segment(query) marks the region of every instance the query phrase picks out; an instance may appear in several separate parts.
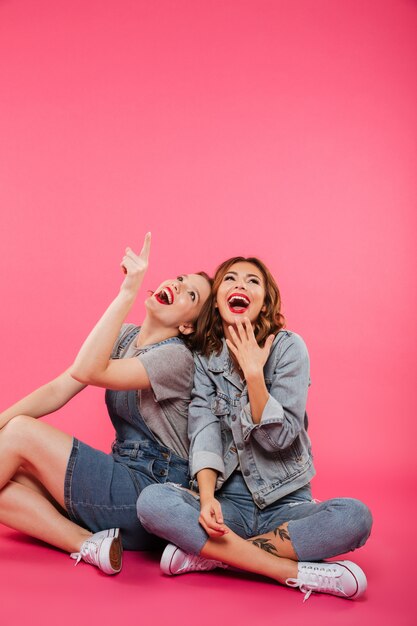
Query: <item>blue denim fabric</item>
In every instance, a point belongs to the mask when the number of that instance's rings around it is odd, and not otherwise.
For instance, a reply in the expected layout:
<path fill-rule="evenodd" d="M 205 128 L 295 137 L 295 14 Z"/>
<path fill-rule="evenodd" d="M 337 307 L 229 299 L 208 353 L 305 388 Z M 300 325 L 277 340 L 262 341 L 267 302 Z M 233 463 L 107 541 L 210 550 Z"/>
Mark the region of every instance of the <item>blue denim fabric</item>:
<path fill-rule="evenodd" d="M 318 503 L 311 500 L 311 493 L 309 484 L 303 487 L 261 510 L 256 505 L 240 473 L 236 472 L 223 486 L 216 495 L 221 506 L 225 524 L 240 537 L 246 539 L 267 533 L 288 522 L 288 531 L 295 551 L 300 561 L 316 561 L 335 556 L 355 549 L 363 545 L 369 536 L 372 525 L 372 517 L 367 507 L 360 501 L 348 498 L 337 498 Z M 200 510 L 199 495 L 174 485 L 168 483 L 164 485 L 153 485 L 144 489 L 139 497 L 137 505 L 138 516 L 144 528 L 190 553 L 199 554 L 209 537 L 198 521 Z"/>
<path fill-rule="evenodd" d="M 308 421 L 306 410 L 307 393 L 310 381 L 309 374 L 309 356 L 303 340 L 296 334 L 285 330 L 277 334 L 264 369 L 264 375 L 269 397 L 259 424 L 253 423 L 246 383 L 242 381 L 234 370 L 225 341 L 220 355 L 213 354 L 209 357 L 196 355 L 194 386 L 189 413 L 190 465 L 192 478 L 203 468 L 217 469 L 219 476 L 217 483 L 218 489 L 239 466 L 246 484 L 259 508 L 263 508 L 309 483 L 315 472 L 312 460 L 310 440 L 307 433 Z"/>
<path fill-rule="evenodd" d="M 94 532 L 108 528 L 119 527 L 121 531 L 123 544 L 126 549 L 143 550 L 153 548 L 154 541 L 139 523 L 136 512 L 136 500 L 143 488 L 154 483 L 174 482 L 185 486 L 189 484 L 188 460 L 180 457 L 167 447 L 159 443 L 140 415 L 137 400 L 137 391 L 118 391 L 106 390 L 106 401 L 109 414 L 116 431 L 116 440 L 112 447 L 112 454 L 106 454 L 75 439 L 67 468 L 64 487 L 65 503 L 70 519 Z M 125 337 L 124 342 L 130 342 L 139 329 L 135 329 Z M 169 343 L 182 340 L 173 338 L 163 343 Z"/>
<path fill-rule="evenodd" d="M 64 490 L 66 509 L 72 521 L 94 532 L 108 528 L 117 527 L 121 529 L 122 539 L 125 549 L 134 550 L 148 550 L 158 545 L 153 538 L 143 529 L 136 515 L 136 501 L 141 491 L 148 485 L 173 481 L 186 485 L 189 479 L 187 461 L 180 458 L 164 447 L 145 440 L 132 442 L 121 447 L 117 444 L 113 444 L 113 454 L 107 454 L 74 439 L 65 479 Z"/>

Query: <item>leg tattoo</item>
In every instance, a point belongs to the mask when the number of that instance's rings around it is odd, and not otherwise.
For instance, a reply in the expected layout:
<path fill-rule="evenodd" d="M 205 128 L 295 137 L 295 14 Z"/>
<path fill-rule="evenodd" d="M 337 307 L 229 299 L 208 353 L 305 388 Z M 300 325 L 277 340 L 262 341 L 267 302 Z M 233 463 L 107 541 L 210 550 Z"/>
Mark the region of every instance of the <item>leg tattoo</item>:
<path fill-rule="evenodd" d="M 267 539 L 261 537 L 250 541 L 254 544 L 254 545 L 269 553 L 274 555 L 275 556 L 279 556 L 278 552 L 275 546 Z"/>
<path fill-rule="evenodd" d="M 286 528 L 281 527 L 277 527 L 273 532 L 275 537 L 276 537 L 278 533 L 279 537 L 282 541 L 286 540 L 290 541 L 290 537 Z"/>
<path fill-rule="evenodd" d="M 285 523 L 271 531 L 260 536 L 253 537 L 247 541 L 249 541 L 261 549 L 277 557 L 287 558 L 293 560 L 298 560 L 296 554 L 292 545 L 291 538 L 287 529 L 288 523 Z"/>

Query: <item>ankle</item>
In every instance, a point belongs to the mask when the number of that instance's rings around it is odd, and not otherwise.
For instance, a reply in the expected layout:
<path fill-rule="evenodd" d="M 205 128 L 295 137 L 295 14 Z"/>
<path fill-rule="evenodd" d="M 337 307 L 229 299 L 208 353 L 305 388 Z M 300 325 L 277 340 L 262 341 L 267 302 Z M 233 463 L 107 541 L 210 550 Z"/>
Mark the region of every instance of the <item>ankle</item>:
<path fill-rule="evenodd" d="M 85 529 L 80 529 L 76 541 L 74 542 L 73 547 L 70 551 L 71 552 L 78 552 L 80 551 L 82 546 L 86 540 L 90 539 L 93 535 L 93 533 Z"/>
<path fill-rule="evenodd" d="M 285 585 L 288 578 L 297 578 L 298 574 L 298 561 L 294 561 L 290 559 L 286 558 L 280 558 L 279 560 L 280 562 L 279 573 L 276 577 L 277 582 L 281 584 Z"/>

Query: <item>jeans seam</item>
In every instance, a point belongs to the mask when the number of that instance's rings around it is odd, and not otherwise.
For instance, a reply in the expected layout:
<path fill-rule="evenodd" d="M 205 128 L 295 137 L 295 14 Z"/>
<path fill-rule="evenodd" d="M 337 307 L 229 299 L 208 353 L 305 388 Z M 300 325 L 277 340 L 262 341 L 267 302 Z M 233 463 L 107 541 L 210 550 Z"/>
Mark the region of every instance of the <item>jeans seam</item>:
<path fill-rule="evenodd" d="M 71 495 L 72 489 L 72 484 L 74 472 L 75 465 L 77 460 L 79 449 L 79 441 L 74 436 L 71 452 L 68 460 L 67 467 L 65 475 L 64 484 L 64 504 L 70 519 L 78 523 L 78 519 L 73 508 L 72 503 Z"/>

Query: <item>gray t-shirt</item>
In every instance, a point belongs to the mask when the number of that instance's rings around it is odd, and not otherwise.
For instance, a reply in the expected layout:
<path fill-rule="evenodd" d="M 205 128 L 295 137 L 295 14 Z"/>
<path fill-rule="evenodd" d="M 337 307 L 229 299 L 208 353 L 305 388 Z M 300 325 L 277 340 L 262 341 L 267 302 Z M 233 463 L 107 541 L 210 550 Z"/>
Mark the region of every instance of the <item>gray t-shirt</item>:
<path fill-rule="evenodd" d="M 119 351 L 118 347 L 120 343 L 136 326 L 132 324 L 124 324 L 114 348 L 113 355 L 118 352 L 118 358 L 131 358 L 138 357 L 145 368 L 152 388 L 138 391 L 138 408 L 146 424 L 158 441 L 175 452 L 178 456 L 188 459 L 189 443 L 187 432 L 188 410 L 193 383 L 194 365 L 192 353 L 184 344 L 179 342 L 155 344 L 138 348 L 136 344 L 137 334 L 126 347 Z"/>

